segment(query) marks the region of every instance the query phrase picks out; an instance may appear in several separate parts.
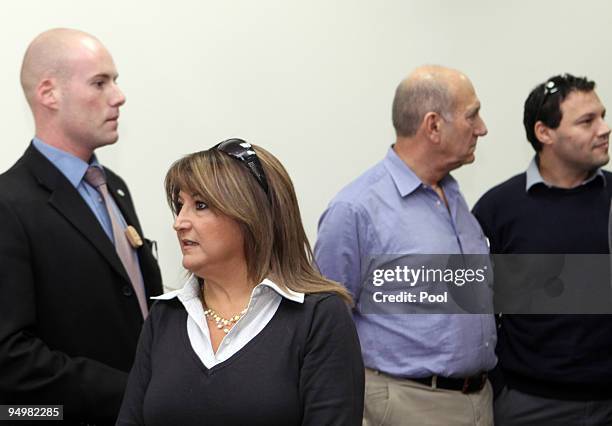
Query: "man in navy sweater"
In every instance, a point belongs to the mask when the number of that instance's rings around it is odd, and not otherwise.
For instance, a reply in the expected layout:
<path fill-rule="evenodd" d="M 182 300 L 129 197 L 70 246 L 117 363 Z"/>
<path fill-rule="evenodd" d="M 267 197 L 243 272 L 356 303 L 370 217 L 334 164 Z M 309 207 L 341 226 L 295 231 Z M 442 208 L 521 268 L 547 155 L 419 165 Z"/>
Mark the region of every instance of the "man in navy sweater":
<path fill-rule="evenodd" d="M 535 155 L 526 172 L 513 177 L 487 192 L 474 207 L 474 212 L 490 242 L 491 254 L 596 254 L 605 255 L 609 253 L 608 234 L 612 174 L 599 169 L 609 161 L 608 146 L 610 130 L 604 119 L 605 109 L 595 91 L 595 82 L 565 74 L 549 79 L 532 90 L 524 104 L 524 122 L 527 138 L 535 150 Z M 558 312 L 550 315 L 523 315 L 505 314 L 501 315 L 497 349 L 500 391 L 495 402 L 495 425 L 612 425 L 612 317 L 608 315 L 562 315 Z"/>

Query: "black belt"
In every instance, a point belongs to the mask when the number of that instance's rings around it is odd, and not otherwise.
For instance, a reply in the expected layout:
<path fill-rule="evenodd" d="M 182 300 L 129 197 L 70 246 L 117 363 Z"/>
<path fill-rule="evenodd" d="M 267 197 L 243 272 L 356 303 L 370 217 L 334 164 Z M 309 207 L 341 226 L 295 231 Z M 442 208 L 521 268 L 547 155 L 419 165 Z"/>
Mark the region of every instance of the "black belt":
<path fill-rule="evenodd" d="M 477 375 L 465 378 L 448 378 L 440 376 L 433 376 L 422 378 L 411 378 L 410 380 L 423 384 L 429 387 L 451 390 L 457 390 L 467 394 L 470 393 L 477 392 L 483 389 L 487 381 L 487 373 L 483 373 Z"/>

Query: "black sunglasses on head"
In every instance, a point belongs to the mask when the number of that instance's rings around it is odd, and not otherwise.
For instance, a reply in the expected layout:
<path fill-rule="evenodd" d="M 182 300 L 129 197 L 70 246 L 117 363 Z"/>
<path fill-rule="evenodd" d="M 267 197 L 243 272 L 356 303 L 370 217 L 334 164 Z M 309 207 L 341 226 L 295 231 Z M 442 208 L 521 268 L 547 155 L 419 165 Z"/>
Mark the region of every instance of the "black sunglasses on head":
<path fill-rule="evenodd" d="M 560 77 L 554 77 L 547 81 L 544 85 L 544 93 L 542 98 L 536 111 L 535 118 L 536 123 L 539 119 L 542 107 L 548 98 L 552 95 L 560 91 L 560 86 L 565 83 L 564 77 L 562 76 Z"/>
<path fill-rule="evenodd" d="M 211 148 L 220 151 L 244 164 L 250 172 L 256 179 L 266 194 L 269 196 L 268 183 L 261 163 L 251 144 L 241 139 L 236 138 L 232 138 L 221 142 L 213 147 Z"/>

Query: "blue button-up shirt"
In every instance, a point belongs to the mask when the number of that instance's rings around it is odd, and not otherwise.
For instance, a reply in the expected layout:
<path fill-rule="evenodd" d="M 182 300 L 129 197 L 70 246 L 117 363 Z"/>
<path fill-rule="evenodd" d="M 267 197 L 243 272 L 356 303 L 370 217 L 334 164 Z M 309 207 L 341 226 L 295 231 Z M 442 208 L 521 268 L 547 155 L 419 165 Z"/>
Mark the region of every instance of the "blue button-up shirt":
<path fill-rule="evenodd" d="M 90 165 L 96 166 L 102 169 L 102 167 L 94 154 L 89 164 L 88 163 L 71 154 L 56 148 L 45 143 L 41 140 L 35 137 L 33 140 L 34 147 L 52 163 L 69 181 L 76 189 L 95 215 L 107 235 L 114 244 L 114 240 L 110 218 L 104 202 L 99 192 L 85 181 L 84 176 Z M 112 207 L 122 223 L 123 227 L 127 226 L 125 221 L 118 207 L 114 202 L 111 197 Z"/>
<path fill-rule="evenodd" d="M 464 377 L 492 369 L 496 363 L 495 349 L 496 335 L 493 315 L 483 314 L 419 314 L 379 315 L 361 312 L 359 300 L 360 289 L 377 258 L 384 260 L 385 254 L 488 254 L 488 247 L 480 226 L 470 212 L 455 180 L 449 174 L 439 183 L 447 198 L 448 208 L 433 189 L 422 182 L 390 147 L 385 158 L 346 187 L 333 199 L 319 221 L 318 239 L 315 248 L 315 257 L 322 274 L 345 285 L 357 300 L 353 314 L 361 343 L 365 366 L 397 377 L 416 378 L 437 375 L 449 377 Z"/>

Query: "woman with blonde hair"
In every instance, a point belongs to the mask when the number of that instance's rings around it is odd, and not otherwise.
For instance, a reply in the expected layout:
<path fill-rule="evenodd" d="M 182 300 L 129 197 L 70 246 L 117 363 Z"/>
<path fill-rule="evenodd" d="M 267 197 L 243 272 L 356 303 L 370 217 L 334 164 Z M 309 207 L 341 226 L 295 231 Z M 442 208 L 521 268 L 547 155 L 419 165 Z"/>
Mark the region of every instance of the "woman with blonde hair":
<path fill-rule="evenodd" d="M 302 225 L 296 196 L 289 176 L 278 160 L 265 150 L 239 139 L 229 139 L 208 150 L 189 155 L 175 162 L 167 173 L 165 184 L 167 197 L 175 216 L 175 227 L 183 256 L 183 266 L 192 273 L 182 289 L 160 296 L 144 326 L 117 424 L 238 425 L 360 425 L 362 421 L 364 373 L 359 344 L 349 309 L 352 300 L 344 287 L 323 277 L 313 265 L 311 250 Z"/>

